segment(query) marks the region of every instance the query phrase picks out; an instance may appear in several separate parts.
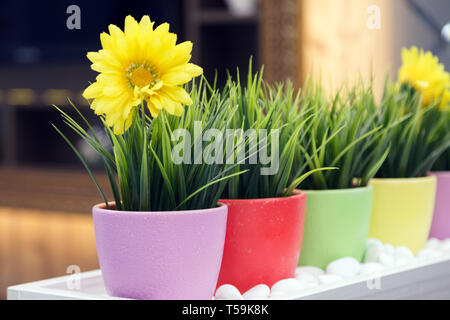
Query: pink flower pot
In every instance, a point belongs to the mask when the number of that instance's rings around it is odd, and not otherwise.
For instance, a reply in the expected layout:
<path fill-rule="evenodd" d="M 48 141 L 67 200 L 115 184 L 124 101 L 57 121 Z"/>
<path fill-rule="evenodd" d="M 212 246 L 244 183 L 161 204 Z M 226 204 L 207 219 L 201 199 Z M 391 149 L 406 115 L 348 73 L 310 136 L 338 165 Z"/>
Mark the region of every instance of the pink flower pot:
<path fill-rule="evenodd" d="M 98 256 L 103 277 L 108 295 L 139 299 L 212 299 L 216 286 L 222 259 L 227 221 L 227 206 L 220 203 L 217 208 L 200 210 L 161 212 L 133 212 L 110 210 L 105 209 L 105 204 L 100 204 L 93 207 L 93 215 Z"/>
<path fill-rule="evenodd" d="M 442 171 L 438 172 L 430 172 L 429 175 L 436 176 L 437 180 L 437 187 L 435 205 L 434 214 L 430 233 L 429 237 L 434 238 L 443 239 L 450 238 L 450 171 Z"/>

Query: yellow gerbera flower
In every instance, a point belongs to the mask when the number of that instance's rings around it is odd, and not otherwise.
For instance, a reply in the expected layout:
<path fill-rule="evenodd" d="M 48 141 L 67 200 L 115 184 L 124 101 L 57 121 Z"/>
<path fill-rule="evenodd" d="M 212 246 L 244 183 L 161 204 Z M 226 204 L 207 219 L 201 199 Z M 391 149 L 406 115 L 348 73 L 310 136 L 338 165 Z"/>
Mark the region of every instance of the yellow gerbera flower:
<path fill-rule="evenodd" d="M 403 47 L 402 54 L 402 60 L 403 64 L 399 70 L 398 77 L 400 82 L 411 85 L 414 89 L 420 91 L 423 96 L 423 106 L 427 105 L 440 98 L 441 98 L 440 108 L 447 108 L 450 101 L 450 77 L 449 73 L 445 71 L 443 64 L 440 64 L 438 58 L 434 56 L 428 51 L 426 52 L 414 46 L 409 50 Z"/>
<path fill-rule="evenodd" d="M 169 24 L 164 23 L 153 29 L 154 24 L 148 16 L 144 16 L 139 23 L 132 16 L 126 16 L 124 31 L 114 25 L 109 25 L 109 34 L 103 32 L 100 36 L 102 49 L 97 52 L 90 52 L 86 55 L 92 62 L 91 69 L 100 72 L 95 81 L 82 94 L 87 99 L 94 99 L 90 107 L 99 115 L 105 115 L 105 121 L 108 126 L 113 127 L 114 134 L 121 134 L 128 129 L 132 122 L 133 110 L 145 100 L 152 116 L 157 117 L 160 110 L 164 109 L 171 114 L 181 115 L 184 109 L 181 105 L 191 105 L 192 101 L 189 95 L 181 86 L 203 73 L 202 68 L 189 62 L 191 57 L 192 43 L 188 41 L 176 45 L 177 35 L 169 32 Z"/>

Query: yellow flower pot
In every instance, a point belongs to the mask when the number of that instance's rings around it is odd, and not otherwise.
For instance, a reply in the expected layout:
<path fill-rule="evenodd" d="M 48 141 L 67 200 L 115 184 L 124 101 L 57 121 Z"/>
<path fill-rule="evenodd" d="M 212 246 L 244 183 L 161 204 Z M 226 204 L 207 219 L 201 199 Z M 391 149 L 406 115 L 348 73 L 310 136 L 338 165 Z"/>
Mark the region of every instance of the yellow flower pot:
<path fill-rule="evenodd" d="M 373 197 L 371 223 L 369 233 L 369 237 L 378 239 L 385 243 L 389 243 L 395 246 L 406 246 L 416 253 L 424 246 L 429 234 L 433 214 L 436 188 L 436 179 L 433 175 L 428 177 L 410 178 L 380 178 L 373 179 L 369 182 L 373 187 Z"/>

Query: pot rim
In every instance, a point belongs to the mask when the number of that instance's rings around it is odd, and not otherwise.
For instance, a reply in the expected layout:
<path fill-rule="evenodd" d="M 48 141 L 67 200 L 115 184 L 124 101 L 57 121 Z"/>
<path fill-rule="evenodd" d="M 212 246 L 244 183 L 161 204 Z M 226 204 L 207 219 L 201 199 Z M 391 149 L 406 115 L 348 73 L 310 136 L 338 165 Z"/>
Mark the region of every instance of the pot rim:
<path fill-rule="evenodd" d="M 363 186 L 351 188 L 329 189 L 319 189 L 303 190 L 304 192 L 308 194 L 312 193 L 319 194 L 319 193 L 326 194 L 344 193 L 355 192 L 360 192 L 373 189 L 373 186 L 369 185 L 365 186 Z"/>
<path fill-rule="evenodd" d="M 436 180 L 436 176 L 424 176 L 422 177 L 418 177 L 388 178 L 374 178 L 370 179 L 369 183 L 371 184 L 375 183 L 376 184 L 384 184 L 382 183 L 388 184 L 409 183 L 419 183 L 429 181 Z"/>
<path fill-rule="evenodd" d="M 276 197 L 262 198 L 242 199 L 229 199 L 223 198 L 219 199 L 219 203 L 221 201 L 225 201 L 228 203 L 235 203 L 251 201 L 254 203 L 255 202 L 277 201 L 295 198 L 306 198 L 306 193 L 302 190 L 298 189 L 294 189 L 292 195 L 285 197 Z"/>
<path fill-rule="evenodd" d="M 429 176 L 433 176 L 442 177 L 450 178 L 450 170 L 446 171 L 430 171 L 427 173 Z"/>
<path fill-rule="evenodd" d="M 227 212 L 227 205 L 218 201 L 217 207 L 213 208 L 201 209 L 186 210 L 170 211 L 124 211 L 118 210 L 106 209 L 106 204 L 103 202 L 93 206 L 92 211 L 98 214 L 121 215 L 128 215 L 145 216 L 152 215 L 156 216 L 163 215 L 195 215 L 204 214 L 219 213 L 223 211 Z M 115 201 L 109 201 L 108 204 L 115 207 Z"/>

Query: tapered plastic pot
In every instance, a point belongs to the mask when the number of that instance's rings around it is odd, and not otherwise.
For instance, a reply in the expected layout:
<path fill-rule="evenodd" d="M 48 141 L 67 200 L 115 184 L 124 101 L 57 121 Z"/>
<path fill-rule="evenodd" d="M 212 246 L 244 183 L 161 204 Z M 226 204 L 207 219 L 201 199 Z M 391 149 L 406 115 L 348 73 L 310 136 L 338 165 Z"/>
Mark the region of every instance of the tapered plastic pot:
<path fill-rule="evenodd" d="M 105 203 L 93 207 L 93 216 L 98 257 L 107 293 L 114 296 L 138 299 L 212 299 L 216 286 L 222 258 L 226 227 L 227 215 L 227 206 L 220 203 L 217 208 L 201 210 L 163 212 L 133 212 L 109 210 L 105 209 Z"/>
<path fill-rule="evenodd" d="M 434 213 L 429 237 L 434 238 L 443 239 L 450 238 L 450 171 L 441 171 L 439 172 L 430 172 L 429 175 L 436 177 L 437 181 L 437 187 L 436 192 Z"/>
<path fill-rule="evenodd" d="M 224 199 L 219 201 L 228 205 L 228 220 L 223 259 L 218 282 L 218 286 L 225 284 L 232 284 L 243 292 L 259 284 L 265 284 L 270 286 L 282 279 L 294 277 L 301 246 L 303 233 L 306 195 L 298 190 L 294 190 L 294 194 L 289 197 L 242 200 L 232 200 Z"/>
<path fill-rule="evenodd" d="M 429 177 L 407 178 L 382 178 L 372 179 L 370 182 L 374 189 L 372 214 L 369 237 L 378 239 L 385 243 L 391 244 L 395 246 L 406 246 L 416 253 L 424 246 L 428 237 L 432 220 L 436 189 L 436 177 L 430 175 Z"/>
<path fill-rule="evenodd" d="M 369 186 L 368 187 L 328 190 L 317 190 L 305 191 L 307 195 L 307 200 L 304 235 L 303 240 L 302 250 L 299 261 L 299 265 L 306 265 L 315 266 L 324 269 L 330 262 L 339 258 L 351 256 L 360 261 L 363 260 L 369 229 L 372 201 L 373 188 Z"/>

